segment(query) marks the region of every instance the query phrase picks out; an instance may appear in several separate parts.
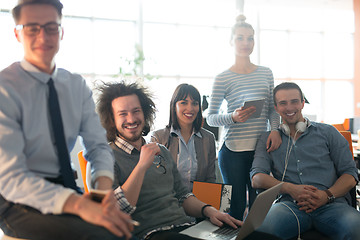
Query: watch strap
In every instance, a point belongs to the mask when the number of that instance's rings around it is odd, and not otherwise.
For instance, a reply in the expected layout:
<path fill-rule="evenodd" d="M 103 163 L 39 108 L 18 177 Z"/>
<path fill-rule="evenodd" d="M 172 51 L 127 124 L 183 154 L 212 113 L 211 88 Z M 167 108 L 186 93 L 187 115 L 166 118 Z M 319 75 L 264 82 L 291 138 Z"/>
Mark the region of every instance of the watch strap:
<path fill-rule="evenodd" d="M 205 205 L 201 208 L 201 214 L 203 218 L 208 219 L 210 218 L 206 216 L 204 212 L 205 208 L 208 207 L 212 207 L 212 205 L 207 204 Z"/>
<path fill-rule="evenodd" d="M 326 189 L 324 190 L 328 196 L 328 203 L 330 203 L 334 202 L 335 198 L 334 196 L 329 189 Z"/>

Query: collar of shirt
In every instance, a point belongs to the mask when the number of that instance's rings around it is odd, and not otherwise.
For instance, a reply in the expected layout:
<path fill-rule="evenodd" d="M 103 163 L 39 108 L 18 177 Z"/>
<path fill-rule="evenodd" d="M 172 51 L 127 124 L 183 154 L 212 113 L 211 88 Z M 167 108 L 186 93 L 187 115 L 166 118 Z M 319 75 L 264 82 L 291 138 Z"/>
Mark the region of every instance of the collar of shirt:
<path fill-rule="evenodd" d="M 26 60 L 24 58 L 20 63 L 21 67 L 30 75 L 34 78 L 45 84 L 47 84 L 50 78 L 56 79 L 57 74 L 58 72 L 58 70 L 55 66 L 55 69 L 51 75 L 48 74 L 40 71 L 40 70 Z"/>
<path fill-rule="evenodd" d="M 172 127 L 174 126 L 171 126 L 170 133 L 171 134 L 176 134 L 177 136 L 181 136 L 181 134 L 180 129 L 176 129 L 176 130 Z M 198 132 L 193 132 L 192 135 L 194 135 L 200 138 L 202 138 L 202 136 L 200 132 L 200 131 Z"/>
<path fill-rule="evenodd" d="M 306 118 L 307 124 L 306 130 L 301 134 L 299 138 L 303 136 L 301 135 L 306 135 L 308 133 L 308 129 L 311 127 L 315 127 L 315 128 L 317 127 L 317 123 L 315 122 L 313 122 Z M 281 127 L 280 126 L 279 124 L 278 131 L 281 133 L 287 136 L 283 131 Z"/>
<path fill-rule="evenodd" d="M 133 150 L 139 151 L 134 147 L 134 146 L 125 140 L 121 138 L 118 136 L 116 136 L 116 138 L 114 142 L 115 145 L 124 151 L 129 154 L 132 154 Z M 146 143 L 145 139 L 143 137 L 142 139 L 142 145 L 145 145 Z"/>

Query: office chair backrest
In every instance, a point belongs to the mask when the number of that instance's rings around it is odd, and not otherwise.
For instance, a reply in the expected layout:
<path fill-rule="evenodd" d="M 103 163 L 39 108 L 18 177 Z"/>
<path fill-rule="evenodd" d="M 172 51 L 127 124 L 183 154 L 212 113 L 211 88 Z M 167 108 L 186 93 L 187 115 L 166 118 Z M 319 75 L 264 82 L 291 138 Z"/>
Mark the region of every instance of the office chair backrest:
<path fill-rule="evenodd" d="M 346 130 L 343 124 L 332 124 L 332 126 L 333 126 L 339 131 L 346 131 Z"/>
<path fill-rule="evenodd" d="M 81 151 L 78 153 L 78 157 L 80 168 L 82 178 L 84 187 L 84 191 L 87 193 L 89 193 L 89 188 L 87 183 L 88 181 L 87 176 L 89 173 L 89 171 L 87 171 L 87 168 L 89 168 L 88 163 L 84 156 L 83 155 L 83 151 Z"/>
<path fill-rule="evenodd" d="M 339 131 L 353 131 L 351 130 L 352 126 L 351 128 L 352 122 L 349 118 L 345 118 L 347 119 L 344 119 L 344 122 L 340 124 L 332 124 L 332 126 L 333 126 Z"/>
<path fill-rule="evenodd" d="M 344 138 L 348 141 L 350 150 L 353 156 L 353 152 L 352 139 L 351 132 L 349 131 L 340 131 L 340 132 Z"/>
<path fill-rule="evenodd" d="M 351 132 L 349 131 L 340 131 L 340 132 L 344 138 L 348 141 L 350 150 L 353 157 L 353 152 L 352 139 Z M 351 189 L 349 193 L 350 193 L 351 199 L 351 205 L 355 208 L 357 209 L 357 204 L 356 189 L 356 185 L 355 187 Z"/>

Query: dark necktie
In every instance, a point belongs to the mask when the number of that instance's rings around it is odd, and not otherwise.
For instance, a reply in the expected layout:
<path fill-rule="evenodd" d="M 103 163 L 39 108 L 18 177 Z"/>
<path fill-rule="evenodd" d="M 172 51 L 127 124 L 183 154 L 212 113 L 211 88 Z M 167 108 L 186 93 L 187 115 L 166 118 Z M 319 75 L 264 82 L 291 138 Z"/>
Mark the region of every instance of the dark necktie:
<path fill-rule="evenodd" d="M 50 116 L 54 135 L 57 152 L 60 164 L 60 170 L 61 176 L 63 180 L 63 185 L 66 187 L 71 188 L 77 191 L 79 190 L 75 183 L 74 174 L 71 167 L 69 154 L 65 139 L 64 131 L 61 114 L 57 93 L 54 84 L 53 80 L 51 78 L 48 82 L 49 90 L 49 104 Z"/>

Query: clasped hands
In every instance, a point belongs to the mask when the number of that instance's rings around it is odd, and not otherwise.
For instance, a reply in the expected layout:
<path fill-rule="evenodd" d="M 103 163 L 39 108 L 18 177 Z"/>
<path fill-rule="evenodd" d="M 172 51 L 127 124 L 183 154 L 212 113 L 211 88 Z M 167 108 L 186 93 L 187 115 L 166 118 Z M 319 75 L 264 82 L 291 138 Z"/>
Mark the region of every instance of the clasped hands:
<path fill-rule="evenodd" d="M 294 191 L 290 195 L 296 200 L 298 207 L 299 205 L 299 210 L 304 211 L 307 213 L 310 213 L 314 211 L 318 208 L 326 204 L 327 204 L 328 200 L 326 192 L 315 187 L 310 185 L 294 185 L 295 187 Z"/>

